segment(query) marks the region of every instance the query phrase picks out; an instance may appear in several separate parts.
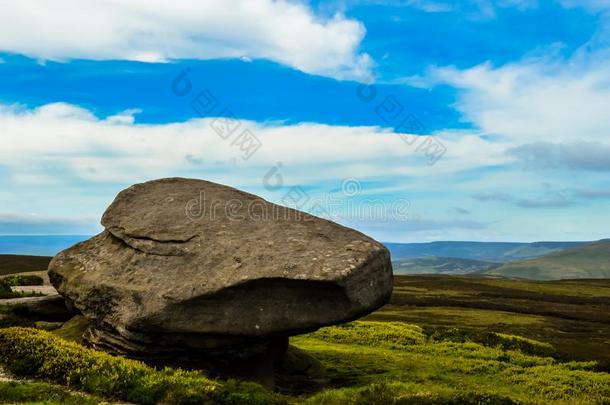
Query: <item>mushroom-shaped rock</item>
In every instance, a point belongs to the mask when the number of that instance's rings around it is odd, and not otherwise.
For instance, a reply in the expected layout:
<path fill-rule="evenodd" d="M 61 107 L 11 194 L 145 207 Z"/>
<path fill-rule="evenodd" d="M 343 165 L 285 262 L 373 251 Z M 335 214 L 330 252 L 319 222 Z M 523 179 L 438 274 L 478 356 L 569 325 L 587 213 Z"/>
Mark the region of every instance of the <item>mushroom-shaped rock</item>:
<path fill-rule="evenodd" d="M 225 353 L 235 348 L 238 355 L 244 355 L 244 347 L 254 348 L 285 337 L 314 330 L 320 327 L 357 319 L 387 303 L 392 292 L 392 271 L 388 249 L 361 233 L 324 219 L 268 202 L 261 198 L 226 186 L 195 179 L 169 178 L 135 185 L 121 192 L 103 215 L 104 232 L 58 254 L 49 265 L 49 275 L 54 286 L 65 299 L 92 322 L 85 338 L 91 345 L 135 357 L 174 356 L 180 352 Z"/>

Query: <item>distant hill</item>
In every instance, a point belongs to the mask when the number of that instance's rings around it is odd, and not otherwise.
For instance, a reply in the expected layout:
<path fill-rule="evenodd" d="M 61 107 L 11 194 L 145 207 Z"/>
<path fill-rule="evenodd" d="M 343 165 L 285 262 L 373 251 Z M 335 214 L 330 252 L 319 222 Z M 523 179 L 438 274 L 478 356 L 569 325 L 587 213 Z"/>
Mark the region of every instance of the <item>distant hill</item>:
<path fill-rule="evenodd" d="M 0 255 L 0 275 L 4 275 L 9 274 L 23 272 L 39 271 L 46 270 L 51 258 L 52 257 L 36 256 L 8 255 Z"/>
<path fill-rule="evenodd" d="M 589 279 L 610 278 L 610 239 L 601 241 L 553 253 L 533 259 L 508 263 L 496 268 L 481 272 L 482 274 L 543 280 L 576 279 Z"/>
<path fill-rule="evenodd" d="M 538 257 L 566 249 L 584 245 L 591 242 L 537 242 L 531 243 L 509 242 L 466 242 L 440 241 L 427 243 L 385 243 L 391 253 L 393 261 L 411 258 L 436 257 L 447 257 L 505 263 L 513 261 Z"/>
<path fill-rule="evenodd" d="M 477 260 L 445 257 L 427 257 L 421 258 L 400 259 L 393 262 L 393 269 L 395 274 L 465 274 L 487 270 L 492 268 L 499 267 L 502 263 L 497 263 Z"/>

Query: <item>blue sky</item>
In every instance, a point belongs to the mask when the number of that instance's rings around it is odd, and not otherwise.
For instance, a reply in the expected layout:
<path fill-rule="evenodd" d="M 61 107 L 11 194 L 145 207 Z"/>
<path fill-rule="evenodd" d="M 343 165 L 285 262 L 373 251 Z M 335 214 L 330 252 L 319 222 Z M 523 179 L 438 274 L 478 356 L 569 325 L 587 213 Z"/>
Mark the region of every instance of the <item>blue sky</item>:
<path fill-rule="evenodd" d="M 509 241 L 562 240 L 593 240 L 608 237 L 610 193 L 610 5 L 600 0 L 342 1 L 182 1 L 172 2 L 129 0 L 119 6 L 110 2 L 74 3 L 60 0 L 51 8 L 29 0 L 2 3 L 0 13 L 0 133 L 0 234 L 91 234 L 100 230 L 99 218 L 118 191 L 134 183 L 161 177 L 180 176 L 208 179 L 256 193 L 272 201 L 327 216 L 385 241 L 478 240 Z M 237 132 L 223 140 L 221 116 L 231 116 Z M 241 150 L 235 139 L 245 133 L 261 147 Z"/>

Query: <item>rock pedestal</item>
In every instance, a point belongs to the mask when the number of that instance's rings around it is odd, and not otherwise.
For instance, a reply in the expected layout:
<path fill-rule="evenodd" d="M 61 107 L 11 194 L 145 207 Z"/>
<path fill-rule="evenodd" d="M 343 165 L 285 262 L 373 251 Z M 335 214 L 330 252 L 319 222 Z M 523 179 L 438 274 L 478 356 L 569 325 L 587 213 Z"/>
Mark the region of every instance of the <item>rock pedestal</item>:
<path fill-rule="evenodd" d="M 280 357 L 289 336 L 356 319 L 371 312 L 388 302 L 392 289 L 392 272 L 389 253 L 385 247 L 363 234 L 335 223 L 265 201 L 259 197 L 225 186 L 201 180 L 170 178 L 135 185 L 121 192 L 103 215 L 104 232 L 58 254 L 49 265 L 49 275 L 53 286 L 92 323 L 84 338 L 90 345 L 112 352 L 153 361 L 181 359 L 214 363 L 220 371 L 232 359 L 247 363 L 254 359 L 263 363 Z"/>

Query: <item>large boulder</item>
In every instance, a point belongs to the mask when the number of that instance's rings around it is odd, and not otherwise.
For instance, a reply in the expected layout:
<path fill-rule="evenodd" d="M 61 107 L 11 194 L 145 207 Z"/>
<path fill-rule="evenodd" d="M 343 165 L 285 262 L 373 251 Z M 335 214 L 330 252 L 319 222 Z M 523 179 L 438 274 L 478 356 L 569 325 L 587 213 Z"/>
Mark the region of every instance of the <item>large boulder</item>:
<path fill-rule="evenodd" d="M 284 348 L 286 336 L 312 331 L 320 327 L 354 320 L 373 311 L 388 302 L 392 289 L 392 271 L 389 253 L 385 247 L 361 233 L 321 218 L 270 203 L 256 196 L 225 186 L 201 180 L 170 178 L 135 185 L 121 192 L 102 217 L 103 232 L 58 254 L 49 265 L 51 284 L 92 323 L 84 339 L 94 346 L 115 352 L 145 358 L 163 356 L 175 358 L 182 353 L 201 353 L 203 357 L 231 353 L 244 356 L 269 349 L 270 341 Z"/>

